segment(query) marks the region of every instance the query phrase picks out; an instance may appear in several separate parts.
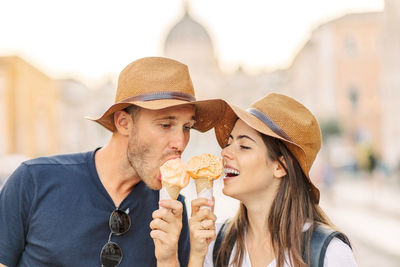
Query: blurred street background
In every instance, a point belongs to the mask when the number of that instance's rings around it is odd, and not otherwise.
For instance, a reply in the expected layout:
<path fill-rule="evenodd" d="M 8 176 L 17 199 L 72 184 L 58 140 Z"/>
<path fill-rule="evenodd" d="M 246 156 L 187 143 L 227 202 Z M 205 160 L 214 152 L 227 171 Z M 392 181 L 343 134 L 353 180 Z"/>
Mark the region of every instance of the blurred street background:
<path fill-rule="evenodd" d="M 400 232 L 400 209 L 398 203 L 400 203 L 399 188 L 399 184 L 392 184 L 392 182 L 375 180 L 380 178 L 365 179 L 365 177 L 350 177 L 345 175 L 338 178 L 331 190 L 328 198 L 325 190 L 324 195 L 321 205 L 335 224 L 342 230 L 348 234 L 353 244 L 353 248 L 356 254 L 356 258 L 360 266 L 400 266 L 400 248 L 399 244 Z"/>
<path fill-rule="evenodd" d="M 23 161 L 35 157 L 92 150 L 103 145 L 110 138 L 111 133 L 83 117 L 101 115 L 114 101 L 118 73 L 131 61 L 146 56 L 164 56 L 174 58 L 188 65 L 196 92 L 197 99 L 222 98 L 245 108 L 257 99 L 271 92 L 279 92 L 294 97 L 310 109 L 319 120 L 323 136 L 323 146 L 313 167 L 311 177 L 321 190 L 321 206 L 336 225 L 351 237 L 359 266 L 400 266 L 400 118 L 400 0 L 287 0 L 277 1 L 237 0 L 168 0 L 131 1 L 123 0 L 117 2 L 95 1 L 4 0 L 0 2 L 0 189 L 15 168 Z M 183 156 L 184 160 L 204 152 L 220 155 L 220 150 L 212 130 L 202 135 L 193 130 L 190 142 Z M 217 219 L 221 222 L 235 214 L 237 202 L 221 194 L 222 180 L 216 180 L 214 189 Z M 196 197 L 194 187 L 191 182 L 183 191 L 190 213 L 190 200 Z"/>

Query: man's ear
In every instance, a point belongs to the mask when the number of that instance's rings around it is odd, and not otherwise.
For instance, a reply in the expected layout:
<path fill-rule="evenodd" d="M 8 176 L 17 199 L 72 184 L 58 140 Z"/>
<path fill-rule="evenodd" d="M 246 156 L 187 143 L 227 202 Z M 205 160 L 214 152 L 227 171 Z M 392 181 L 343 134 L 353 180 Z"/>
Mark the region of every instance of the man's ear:
<path fill-rule="evenodd" d="M 124 111 L 118 111 L 113 114 L 113 115 L 115 127 L 116 127 L 117 131 L 123 135 L 128 135 L 130 131 L 130 128 L 132 124 L 132 120 L 131 115 Z"/>
<path fill-rule="evenodd" d="M 274 164 L 273 175 L 278 178 L 282 178 L 283 177 L 287 174 L 286 170 L 287 164 L 286 166 L 286 162 L 283 156 L 282 157 L 281 155 L 280 160 L 284 166 L 280 165 L 282 164 L 278 162 L 280 161 L 275 161 Z"/>

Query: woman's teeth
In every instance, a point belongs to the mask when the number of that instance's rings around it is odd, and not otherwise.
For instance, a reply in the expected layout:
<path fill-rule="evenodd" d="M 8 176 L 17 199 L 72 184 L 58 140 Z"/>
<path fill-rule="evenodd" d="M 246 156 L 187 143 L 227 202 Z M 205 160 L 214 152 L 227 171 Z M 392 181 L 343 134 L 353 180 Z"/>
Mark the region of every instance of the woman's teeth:
<path fill-rule="evenodd" d="M 238 170 L 230 168 L 224 168 L 223 172 L 224 172 L 225 177 L 230 177 L 237 176 L 241 173 Z"/>

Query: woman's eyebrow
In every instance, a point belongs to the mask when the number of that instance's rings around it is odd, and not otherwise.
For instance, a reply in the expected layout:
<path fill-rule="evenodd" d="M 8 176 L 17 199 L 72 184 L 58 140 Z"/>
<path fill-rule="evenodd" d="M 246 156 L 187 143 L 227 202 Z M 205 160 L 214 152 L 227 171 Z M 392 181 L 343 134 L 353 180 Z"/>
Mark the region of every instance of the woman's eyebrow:
<path fill-rule="evenodd" d="M 241 139 L 245 138 L 250 140 L 254 142 L 255 144 L 256 142 L 256 141 L 250 137 L 246 135 L 241 135 L 237 136 L 237 139 Z M 230 133 L 229 138 L 232 138 L 233 140 L 233 137 Z"/>

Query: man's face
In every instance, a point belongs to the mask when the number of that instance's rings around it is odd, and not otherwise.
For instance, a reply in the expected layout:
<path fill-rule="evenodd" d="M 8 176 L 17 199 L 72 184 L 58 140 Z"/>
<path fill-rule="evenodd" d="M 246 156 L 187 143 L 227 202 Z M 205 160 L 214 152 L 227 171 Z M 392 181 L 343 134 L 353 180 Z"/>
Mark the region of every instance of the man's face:
<path fill-rule="evenodd" d="M 174 107 L 158 110 L 154 110 L 142 109 L 134 116 L 133 127 L 129 137 L 127 152 L 128 159 L 131 165 L 142 180 L 152 189 L 161 189 L 160 173 L 159 168 L 163 163 L 172 158 L 180 157 L 186 146 L 190 137 L 190 130 L 194 124 L 195 107 L 189 105 L 188 106 Z"/>

